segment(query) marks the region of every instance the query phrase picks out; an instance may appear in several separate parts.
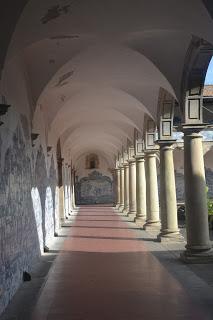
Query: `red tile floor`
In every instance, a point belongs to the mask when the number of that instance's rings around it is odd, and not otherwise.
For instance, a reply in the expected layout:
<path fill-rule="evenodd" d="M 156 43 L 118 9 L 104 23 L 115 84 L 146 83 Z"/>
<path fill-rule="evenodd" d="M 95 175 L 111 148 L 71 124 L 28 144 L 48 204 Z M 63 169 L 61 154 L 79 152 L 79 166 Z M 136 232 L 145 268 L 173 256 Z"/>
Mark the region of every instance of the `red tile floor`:
<path fill-rule="evenodd" d="M 70 230 L 60 253 L 55 261 L 35 307 L 32 320 L 140 320 L 152 320 L 163 319 L 176 320 L 185 319 L 202 320 L 213 319 L 207 316 L 204 311 L 194 304 L 182 286 L 147 249 L 144 241 L 140 240 L 138 231 L 131 228 L 111 207 L 81 207 L 77 215 L 71 217 Z"/>

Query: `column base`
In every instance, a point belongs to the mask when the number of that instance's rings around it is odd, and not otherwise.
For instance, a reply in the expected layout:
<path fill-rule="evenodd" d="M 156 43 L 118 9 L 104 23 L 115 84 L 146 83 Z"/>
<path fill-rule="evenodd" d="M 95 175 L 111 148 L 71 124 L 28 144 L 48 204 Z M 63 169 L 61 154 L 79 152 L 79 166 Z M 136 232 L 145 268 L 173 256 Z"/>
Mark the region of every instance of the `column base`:
<path fill-rule="evenodd" d="M 141 216 L 141 217 L 136 215 L 135 219 L 134 220 L 135 223 L 140 226 L 144 226 L 144 225 L 146 221 L 146 217 L 145 216 Z"/>
<path fill-rule="evenodd" d="M 191 250 L 186 250 L 180 254 L 180 260 L 185 263 L 188 264 L 206 264 L 210 263 L 213 264 L 213 250 L 211 249 L 209 250 L 197 253 L 193 252 L 189 251 Z"/>
<path fill-rule="evenodd" d="M 127 216 L 134 218 L 132 217 L 136 217 L 136 211 L 129 211 L 127 215 L 129 215 Z"/>
<path fill-rule="evenodd" d="M 44 245 L 44 253 L 48 253 L 50 250 L 50 248 L 46 245 Z"/>
<path fill-rule="evenodd" d="M 120 205 L 118 209 L 118 210 L 121 214 L 124 209 L 124 205 Z"/>
<path fill-rule="evenodd" d="M 130 208 L 124 208 L 122 212 L 123 213 L 126 215 L 128 215 L 129 209 Z"/>
<path fill-rule="evenodd" d="M 161 225 L 160 221 L 149 221 L 151 220 L 148 221 L 144 224 L 143 229 L 149 231 L 149 230 L 152 231 L 159 231 L 159 230 L 161 226 Z"/>
<path fill-rule="evenodd" d="M 183 236 L 181 235 L 179 231 L 175 231 L 177 232 L 160 232 L 160 234 L 158 234 L 157 239 L 160 242 L 184 242 L 185 240 Z"/>
<path fill-rule="evenodd" d="M 119 208 L 120 206 L 117 207 L 113 209 L 118 213 L 119 213 Z"/>

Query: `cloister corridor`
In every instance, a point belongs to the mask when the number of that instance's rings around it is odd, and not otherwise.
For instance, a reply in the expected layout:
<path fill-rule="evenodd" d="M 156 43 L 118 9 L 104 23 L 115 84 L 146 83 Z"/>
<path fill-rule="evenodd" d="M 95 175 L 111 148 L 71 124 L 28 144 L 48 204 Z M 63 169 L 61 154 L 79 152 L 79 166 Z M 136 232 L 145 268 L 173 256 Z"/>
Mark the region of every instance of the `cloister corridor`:
<path fill-rule="evenodd" d="M 132 219 L 123 214 L 119 214 L 114 208 L 107 206 L 83 206 L 73 213 L 62 229 L 59 236 L 63 240 L 59 246 L 55 245 L 49 254 L 57 252 L 57 256 L 43 282 L 40 291 L 31 299 L 29 308 L 25 309 L 19 305 L 27 301 L 28 289 L 21 288 L 16 295 L 12 304 L 2 319 L 43 320 L 94 320 L 98 319 L 109 320 L 121 319 L 128 320 L 150 319 L 155 320 L 166 319 L 183 320 L 181 319 L 205 320 L 212 319 L 213 306 L 211 302 L 213 290 L 212 285 L 207 284 L 205 277 L 207 270 L 212 271 L 208 266 L 194 266 L 194 269 L 177 262 L 177 256 L 183 248 L 183 244 L 161 244 L 155 241 L 155 234 L 144 231 L 137 227 Z M 17 297 L 25 290 L 22 300 Z M 213 284 L 213 277 L 210 278 Z"/>
<path fill-rule="evenodd" d="M 213 320 L 213 31 L 213 0 L 0 0 L 0 254 L 0 320 L 149 320 L 164 319 Z"/>

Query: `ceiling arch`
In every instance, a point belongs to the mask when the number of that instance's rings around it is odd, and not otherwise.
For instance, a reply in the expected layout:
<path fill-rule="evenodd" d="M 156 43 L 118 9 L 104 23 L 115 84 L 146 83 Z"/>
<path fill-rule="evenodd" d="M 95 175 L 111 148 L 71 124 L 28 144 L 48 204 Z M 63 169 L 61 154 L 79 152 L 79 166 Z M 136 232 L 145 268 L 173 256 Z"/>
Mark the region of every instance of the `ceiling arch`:
<path fill-rule="evenodd" d="M 79 136 L 84 132 L 93 132 L 94 136 L 98 136 L 96 135 L 100 133 L 99 132 L 108 134 L 108 133 L 113 137 L 119 139 L 122 145 L 126 144 L 127 140 L 131 141 L 133 134 L 133 130 L 128 130 L 128 128 L 121 128 L 115 123 L 110 123 L 107 122 L 103 123 L 91 124 L 83 125 L 67 132 L 61 137 L 61 144 L 62 148 L 64 148 L 66 144 L 68 148 L 69 147 L 69 143 L 72 142 L 73 136 L 75 135 Z M 102 145 L 104 142 L 103 140 Z"/>
<path fill-rule="evenodd" d="M 75 159 L 75 164 L 76 162 L 75 169 L 77 169 L 78 171 L 79 167 L 78 164 L 83 160 L 85 160 L 85 157 L 89 154 L 95 154 L 103 159 L 104 159 L 108 166 L 108 168 L 109 168 L 113 167 L 114 163 L 113 159 L 105 152 L 100 150 L 92 150 L 94 151 L 89 150 L 89 152 L 86 151 L 82 153 L 76 158 Z"/>
<path fill-rule="evenodd" d="M 212 21 L 210 16 L 206 8 L 201 0 L 176 1 L 174 0 L 162 0 L 157 2 L 154 0 L 147 1 L 135 0 L 133 5 L 131 0 L 124 1 L 120 0 L 115 1 L 111 0 L 100 1 L 94 0 L 89 4 L 83 0 L 75 1 L 61 0 L 60 3 L 56 0 L 32 0 L 23 8 L 27 1 L 22 0 L 17 7 L 18 14 L 23 10 L 15 31 L 10 47 L 9 57 L 26 47 L 42 39 L 51 37 L 87 34 L 95 34 L 99 36 L 111 37 L 120 36 L 128 32 L 133 32 L 143 30 L 170 29 L 183 30 L 194 35 L 201 33 L 206 40 L 212 41 L 208 37 L 212 39 L 211 31 Z M 18 15 L 13 18 L 17 21 Z"/>
<path fill-rule="evenodd" d="M 39 119 L 38 114 L 41 109 L 48 139 L 48 145 L 56 145 L 58 140 L 61 139 L 62 149 L 64 154 L 72 153 L 72 158 L 76 160 L 88 150 L 99 150 L 108 154 L 108 160 L 112 161 L 114 156 L 121 147 L 126 145 L 126 139 L 132 139 L 134 127 L 142 132 L 144 113 L 156 120 L 159 89 L 163 88 L 176 98 L 180 99 L 181 77 L 183 72 L 186 53 L 190 43 L 192 34 L 213 43 L 213 22 L 208 11 L 201 0 L 163 0 L 159 1 L 131 0 L 93 0 L 89 2 L 82 0 L 75 1 L 67 0 L 31 0 L 27 2 L 23 0 L 20 4 L 14 7 L 13 26 L 11 30 L 16 26 L 15 31 L 11 39 L 5 66 L 5 78 L 7 74 L 7 65 L 19 56 L 25 64 L 26 78 L 29 80 L 35 115 L 33 122 L 35 128 L 39 127 L 35 122 Z"/>

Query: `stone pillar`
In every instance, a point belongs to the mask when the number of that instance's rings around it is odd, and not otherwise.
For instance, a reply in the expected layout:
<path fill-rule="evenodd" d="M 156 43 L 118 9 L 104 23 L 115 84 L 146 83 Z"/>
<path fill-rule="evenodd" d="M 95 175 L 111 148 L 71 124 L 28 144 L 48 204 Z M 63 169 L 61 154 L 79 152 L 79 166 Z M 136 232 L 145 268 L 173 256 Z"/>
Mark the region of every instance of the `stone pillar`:
<path fill-rule="evenodd" d="M 136 194 L 137 212 L 135 222 L 141 224 L 145 224 L 144 223 L 146 219 L 146 185 L 145 166 L 145 160 L 144 156 L 139 156 L 137 157 L 136 158 Z"/>
<path fill-rule="evenodd" d="M 147 218 L 145 226 L 144 224 L 144 229 L 159 230 L 160 226 L 159 211 L 159 206 L 158 185 L 157 178 L 156 157 L 156 153 L 151 151 L 146 153 L 146 191 L 147 213 Z"/>
<path fill-rule="evenodd" d="M 76 209 L 75 196 L 75 169 L 72 169 L 72 209 L 74 210 Z"/>
<path fill-rule="evenodd" d="M 76 177 L 76 169 L 74 172 L 74 179 L 73 192 L 73 198 L 74 208 L 76 209 L 77 208 L 76 205 L 75 192 Z"/>
<path fill-rule="evenodd" d="M 64 168 L 64 193 L 65 209 L 65 218 L 68 219 L 68 179 L 67 172 L 68 174 L 67 170 L 67 166 L 65 163 Z"/>
<path fill-rule="evenodd" d="M 126 215 L 129 211 L 129 165 L 130 164 L 126 163 L 124 165 L 124 206 L 123 213 L 126 213 Z"/>
<path fill-rule="evenodd" d="M 120 166 L 120 202 L 119 211 L 122 212 L 124 208 L 124 167 L 122 166 Z"/>
<path fill-rule="evenodd" d="M 129 211 L 128 215 L 132 215 L 135 216 L 136 214 L 136 163 L 135 159 L 134 159 L 129 160 Z"/>
<path fill-rule="evenodd" d="M 176 193 L 175 176 L 174 172 L 173 151 L 173 145 L 174 141 L 163 141 L 159 140 L 158 143 L 160 146 L 160 207 L 161 227 L 161 231 L 158 237 L 158 241 L 182 241 L 185 239 L 181 235 L 178 228 L 177 209 Z"/>
<path fill-rule="evenodd" d="M 64 173 L 63 164 L 63 160 L 64 159 L 60 158 L 58 160 L 58 176 L 59 194 L 59 209 L 60 225 L 63 223 L 64 223 L 65 217 L 65 213 L 64 196 Z"/>
<path fill-rule="evenodd" d="M 68 166 L 68 214 L 71 215 L 72 209 L 72 205 L 71 200 L 72 202 L 71 198 L 72 200 L 71 193 L 71 166 Z"/>
<path fill-rule="evenodd" d="M 118 209 L 120 205 L 120 169 L 118 168 L 115 169 L 116 175 L 116 209 Z"/>
<path fill-rule="evenodd" d="M 181 258 L 184 262 L 191 263 L 202 263 L 213 262 L 212 248 L 209 237 L 208 216 L 208 212 L 206 190 L 206 186 L 204 166 L 202 142 L 203 137 L 200 133 L 196 132 L 195 128 L 184 128 L 184 168 L 185 190 L 186 223 L 187 241 L 186 250 L 181 254 Z"/>
<path fill-rule="evenodd" d="M 60 218 L 60 222 L 63 223 L 66 217 L 65 216 L 65 211 L 64 196 L 64 186 L 62 186 L 64 185 L 60 186 L 59 191 L 59 206 Z"/>

